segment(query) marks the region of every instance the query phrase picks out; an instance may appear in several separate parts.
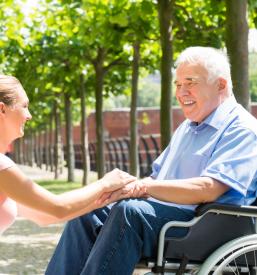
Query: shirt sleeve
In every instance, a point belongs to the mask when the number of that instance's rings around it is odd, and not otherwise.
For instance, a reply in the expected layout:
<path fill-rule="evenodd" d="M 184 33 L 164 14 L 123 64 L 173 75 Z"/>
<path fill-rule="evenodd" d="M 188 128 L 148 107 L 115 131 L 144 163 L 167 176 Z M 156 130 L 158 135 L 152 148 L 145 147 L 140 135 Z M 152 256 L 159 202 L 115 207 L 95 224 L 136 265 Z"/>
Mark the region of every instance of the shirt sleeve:
<path fill-rule="evenodd" d="M 215 149 L 212 155 L 207 163 L 206 167 L 201 174 L 201 176 L 205 176 L 213 178 L 229 186 L 238 192 L 245 196 L 249 187 L 253 180 L 256 176 L 257 154 L 257 138 L 256 134 L 252 131 L 248 129 L 240 127 L 234 127 L 227 132 L 225 132 L 223 136 L 217 144 Z"/>
<path fill-rule="evenodd" d="M 3 154 L 0 154 L 0 171 L 3 170 L 7 169 L 15 165 L 15 163 L 8 157 Z"/>
<path fill-rule="evenodd" d="M 154 179 L 156 179 L 166 159 L 168 154 L 169 154 L 170 148 L 170 143 L 157 159 L 153 162 L 152 167 L 152 174 L 150 176 Z"/>

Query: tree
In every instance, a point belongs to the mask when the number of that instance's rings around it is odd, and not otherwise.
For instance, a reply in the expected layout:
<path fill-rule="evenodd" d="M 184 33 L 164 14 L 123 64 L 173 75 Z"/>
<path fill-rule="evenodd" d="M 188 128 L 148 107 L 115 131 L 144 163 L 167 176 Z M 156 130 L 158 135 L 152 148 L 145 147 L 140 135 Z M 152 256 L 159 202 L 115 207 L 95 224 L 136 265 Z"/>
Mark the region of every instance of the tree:
<path fill-rule="evenodd" d="M 85 95 L 86 97 L 85 86 L 84 76 L 85 75 L 81 74 L 80 79 L 80 91 L 81 97 L 80 95 L 81 107 L 81 124 L 80 122 L 81 128 L 81 144 L 82 158 L 82 162 L 83 166 L 82 167 L 83 171 L 83 175 L 82 184 L 85 185 L 88 183 L 89 174 L 90 168 L 89 156 L 88 149 L 88 132 L 87 127 L 86 112 L 86 108 Z"/>
<path fill-rule="evenodd" d="M 104 139 L 104 129 L 102 113 L 103 109 L 103 97 L 105 77 L 115 66 L 119 65 L 122 61 L 123 48 L 120 42 L 121 41 L 122 31 L 116 24 L 112 23 L 110 19 L 113 13 L 121 12 L 120 5 L 110 5 L 106 2 L 100 1 L 88 1 L 83 5 L 83 9 L 87 11 L 87 16 L 79 24 L 79 36 L 81 40 L 81 43 L 84 43 L 84 58 L 93 65 L 95 73 L 95 99 L 96 121 L 97 151 L 96 157 L 97 161 L 97 167 L 98 177 L 103 177 L 105 170 Z"/>
<path fill-rule="evenodd" d="M 122 23 L 121 27 L 125 28 L 123 37 L 124 41 L 124 45 L 131 49 L 131 83 L 130 117 L 130 142 L 129 146 L 130 174 L 138 176 L 138 149 L 139 145 L 137 116 L 138 98 L 138 84 L 140 73 L 140 67 L 144 66 L 146 70 L 156 68 L 156 58 L 151 58 L 157 53 L 153 53 L 154 46 L 148 42 L 155 42 L 156 38 L 156 32 L 157 26 L 155 8 L 152 2 L 147 0 L 141 0 L 143 1 L 133 2 L 127 5 L 125 0 L 124 3 L 123 14 L 118 14 L 112 17 L 112 21 L 119 25 L 119 17 L 126 18 Z M 147 55 L 145 49 L 147 48 L 148 50 Z"/>
<path fill-rule="evenodd" d="M 167 146 L 170 140 L 170 136 L 172 127 L 171 122 L 172 122 L 171 115 L 171 93 L 172 95 L 171 86 L 172 76 L 171 72 L 173 52 L 172 51 L 172 26 L 171 21 L 173 9 L 173 0 L 158 0 L 158 8 L 160 31 L 160 39 L 162 52 L 161 63 L 161 96 L 160 119 L 161 145 L 162 151 Z"/>
<path fill-rule="evenodd" d="M 249 102 L 249 86 L 248 63 L 248 25 L 246 16 L 247 12 L 247 0 L 233 0 L 235 1 L 226 0 L 226 6 L 227 22 L 226 29 L 227 29 L 226 36 L 226 45 L 231 65 L 231 71 L 233 86 L 234 93 L 237 99 L 246 109 L 250 109 Z M 239 40 L 238 34 L 240 34 L 240 38 Z"/>

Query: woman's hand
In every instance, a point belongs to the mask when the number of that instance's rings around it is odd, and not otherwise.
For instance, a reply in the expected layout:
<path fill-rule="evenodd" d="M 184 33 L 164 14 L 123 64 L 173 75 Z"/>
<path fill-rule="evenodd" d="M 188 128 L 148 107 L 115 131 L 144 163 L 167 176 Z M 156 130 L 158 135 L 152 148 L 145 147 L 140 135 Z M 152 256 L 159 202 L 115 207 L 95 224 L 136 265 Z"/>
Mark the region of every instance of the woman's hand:
<path fill-rule="evenodd" d="M 129 174 L 123 171 L 116 168 L 110 172 L 106 173 L 102 179 L 100 181 L 103 186 L 104 193 L 106 193 L 114 191 L 119 189 L 136 180 L 136 177 L 132 176 Z"/>
<path fill-rule="evenodd" d="M 102 207 L 113 202 L 123 199 L 128 198 L 147 198 L 148 196 L 146 193 L 146 189 L 142 181 L 136 180 L 134 181 L 129 183 L 122 188 L 119 189 L 115 191 L 109 192 L 104 193 L 98 200 L 96 200 L 97 207 Z"/>

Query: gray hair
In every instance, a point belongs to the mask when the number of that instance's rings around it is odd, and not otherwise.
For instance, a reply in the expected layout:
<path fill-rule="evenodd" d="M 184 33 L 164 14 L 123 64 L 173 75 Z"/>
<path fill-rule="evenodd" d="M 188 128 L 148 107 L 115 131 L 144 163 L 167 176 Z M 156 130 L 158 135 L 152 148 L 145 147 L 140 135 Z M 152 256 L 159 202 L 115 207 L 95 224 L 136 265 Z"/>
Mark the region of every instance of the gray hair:
<path fill-rule="evenodd" d="M 229 59 L 226 53 L 220 50 L 210 47 L 206 47 L 197 46 L 193 47 L 189 47 L 184 50 L 180 55 L 175 64 L 177 68 L 182 64 L 188 63 L 189 64 L 201 65 L 208 73 L 208 77 L 207 82 L 212 83 L 220 77 L 224 78 L 227 82 L 228 91 L 231 95 L 233 93 L 232 90 L 233 87 L 232 84 L 230 66 Z"/>
<path fill-rule="evenodd" d="M 12 76 L 6 75 L 0 75 L 0 102 L 2 102 L 7 105 L 10 106 L 14 105 L 16 100 L 17 94 L 18 88 L 19 90 L 22 86 L 19 80 L 16 78 Z"/>

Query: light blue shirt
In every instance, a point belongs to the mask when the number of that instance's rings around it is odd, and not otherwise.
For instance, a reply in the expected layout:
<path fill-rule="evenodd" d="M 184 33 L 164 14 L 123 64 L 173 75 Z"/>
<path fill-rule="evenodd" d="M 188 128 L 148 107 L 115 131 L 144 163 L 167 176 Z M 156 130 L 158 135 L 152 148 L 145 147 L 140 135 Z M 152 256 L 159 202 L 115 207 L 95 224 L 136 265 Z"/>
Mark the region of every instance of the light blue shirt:
<path fill-rule="evenodd" d="M 218 198 L 217 202 L 241 205 L 250 205 L 256 199 L 257 179 L 257 120 L 231 97 L 224 102 L 215 110 L 199 125 L 189 120 L 185 120 L 175 132 L 171 140 L 169 145 L 163 152 L 154 162 L 152 167 L 153 171 L 151 177 L 158 180 L 184 179 L 194 177 L 211 177 L 231 187 L 228 191 Z M 179 205 L 157 201 L 164 204 L 174 205 L 185 208 L 194 209 L 196 205 Z"/>

